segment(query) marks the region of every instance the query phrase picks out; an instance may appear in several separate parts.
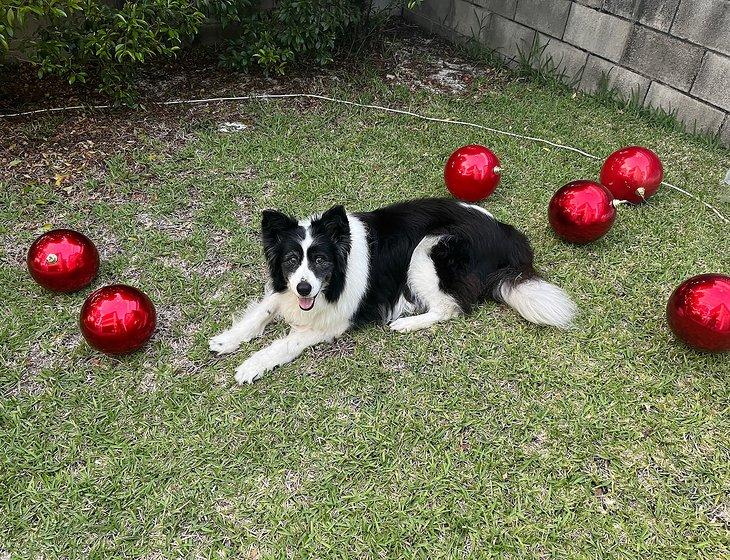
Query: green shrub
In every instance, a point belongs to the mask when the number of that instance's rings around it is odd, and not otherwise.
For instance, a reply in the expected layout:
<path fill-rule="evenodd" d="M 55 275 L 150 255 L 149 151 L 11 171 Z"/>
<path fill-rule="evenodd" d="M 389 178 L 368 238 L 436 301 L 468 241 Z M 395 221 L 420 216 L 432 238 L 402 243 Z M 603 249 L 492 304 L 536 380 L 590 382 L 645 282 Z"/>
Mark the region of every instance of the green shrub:
<path fill-rule="evenodd" d="M 272 11 L 258 12 L 243 21 L 240 36 L 230 42 L 222 59 L 225 64 L 243 69 L 256 64 L 267 72 L 283 73 L 287 65 L 295 59 L 308 58 L 322 65 L 331 61 L 338 42 L 346 36 L 355 36 L 368 8 L 367 2 L 355 0 L 280 0 Z"/>
<path fill-rule="evenodd" d="M 33 17 L 40 22 L 37 31 L 27 38 L 19 40 L 17 45 L 22 55 L 38 69 L 39 76 L 58 75 L 72 83 L 94 80 L 99 90 L 122 102 L 131 102 L 133 93 L 133 76 L 139 66 L 156 58 L 173 56 L 180 48 L 183 40 L 196 34 L 205 16 L 187 0 L 142 0 L 135 2 L 126 2 L 118 8 L 93 0 L 0 0 L 0 44 L 7 49 L 9 40 Z"/>
<path fill-rule="evenodd" d="M 224 25 L 234 22 L 240 24 L 239 36 L 229 42 L 221 58 L 224 65 L 242 69 L 257 66 L 267 73 L 272 72 L 282 74 L 290 63 L 304 59 L 313 61 L 321 65 L 331 62 L 338 47 L 343 44 L 363 42 L 384 19 L 380 17 L 372 17 L 372 0 L 278 0 L 270 11 L 252 11 L 253 3 L 249 0 L 228 0 L 230 4 L 238 5 L 237 18 L 219 19 Z M 390 0 L 389 7 L 406 4 L 410 9 L 420 5 L 424 0 Z M 210 6 L 221 3 L 211 0 L 205 3 Z M 213 16 L 217 14 L 209 10 L 205 13 Z"/>
<path fill-rule="evenodd" d="M 233 24 L 240 23 L 250 16 L 255 9 L 258 3 L 256 0 L 197 0 L 196 5 L 205 15 L 213 20 L 220 22 L 224 27 Z"/>
<path fill-rule="evenodd" d="M 149 0 L 106 2 L 99 0 L 0 0 L 0 54 L 11 47 L 37 69 L 39 76 L 58 75 L 72 84 L 92 82 L 99 90 L 119 102 L 131 103 L 134 98 L 134 75 L 140 66 L 155 59 L 174 56 L 184 44 L 195 36 L 206 16 L 225 26 L 237 26 L 236 38 L 230 41 L 221 57 L 223 64 L 238 68 L 258 67 L 267 73 L 283 73 L 291 62 L 308 59 L 324 65 L 332 60 L 339 44 L 358 40 L 364 27 L 372 24 L 370 0 L 278 0 L 272 10 L 260 10 L 258 0 Z M 28 24 L 32 19 L 39 23 L 33 33 L 28 33 Z M 411 0 L 408 5 L 420 2 Z"/>

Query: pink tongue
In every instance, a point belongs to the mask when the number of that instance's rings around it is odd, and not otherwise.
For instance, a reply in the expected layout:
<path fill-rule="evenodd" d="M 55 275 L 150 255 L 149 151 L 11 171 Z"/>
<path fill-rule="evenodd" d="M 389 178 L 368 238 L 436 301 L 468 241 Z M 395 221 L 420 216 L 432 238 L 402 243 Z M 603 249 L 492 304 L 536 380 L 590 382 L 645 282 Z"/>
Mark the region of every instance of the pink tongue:
<path fill-rule="evenodd" d="M 314 298 L 304 298 L 300 297 L 299 300 L 299 305 L 302 310 L 309 310 L 313 307 L 314 303 Z"/>

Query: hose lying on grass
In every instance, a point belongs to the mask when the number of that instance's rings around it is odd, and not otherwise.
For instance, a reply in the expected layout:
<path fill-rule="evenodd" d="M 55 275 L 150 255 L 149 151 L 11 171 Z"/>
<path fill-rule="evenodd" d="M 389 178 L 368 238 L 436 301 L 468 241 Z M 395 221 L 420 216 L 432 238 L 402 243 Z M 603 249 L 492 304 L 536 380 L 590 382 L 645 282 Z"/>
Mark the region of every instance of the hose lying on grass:
<path fill-rule="evenodd" d="M 154 102 L 150 104 L 160 106 L 185 105 L 261 99 L 303 98 L 309 98 L 374 110 L 405 115 L 428 121 L 472 127 L 493 133 L 545 144 L 557 148 L 571 151 L 594 160 L 599 160 L 603 158 L 574 147 L 557 143 L 543 138 L 535 137 L 497 129 L 474 123 L 428 116 L 405 110 L 370 104 L 366 104 L 310 93 L 291 93 L 289 94 L 255 94 L 243 96 L 205 98 L 207 99 L 175 100 Z M 17 117 L 45 113 L 62 112 L 76 110 L 99 110 L 115 107 L 111 105 L 94 105 L 90 106 L 79 105 L 35 110 L 1 115 L 2 118 Z M 687 191 L 670 183 L 662 181 L 662 185 L 677 191 L 709 208 L 725 223 L 730 222 L 718 209 Z"/>

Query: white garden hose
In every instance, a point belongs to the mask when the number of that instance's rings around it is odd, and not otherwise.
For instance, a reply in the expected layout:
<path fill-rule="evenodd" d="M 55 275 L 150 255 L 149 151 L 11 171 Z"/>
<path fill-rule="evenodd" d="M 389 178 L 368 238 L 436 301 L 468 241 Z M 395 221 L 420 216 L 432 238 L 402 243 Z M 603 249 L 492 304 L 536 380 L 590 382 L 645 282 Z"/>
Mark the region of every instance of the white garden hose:
<path fill-rule="evenodd" d="M 288 94 L 255 94 L 243 96 L 204 98 L 206 99 L 177 100 L 153 102 L 150 104 L 160 106 L 185 105 L 261 99 L 304 98 L 317 99 L 346 105 L 392 113 L 405 115 L 428 121 L 472 127 L 493 133 L 540 143 L 557 148 L 571 151 L 594 160 L 601 160 L 602 158 L 577 148 L 545 139 L 502 130 L 475 123 L 427 116 L 405 110 L 370 104 L 366 104 L 310 93 L 292 93 Z M 0 119 L 46 113 L 63 112 L 75 110 L 96 110 L 112 108 L 112 105 L 94 105 L 90 106 L 79 105 L 36 110 L 0 115 Z M 684 189 L 663 181 L 661 184 L 686 195 L 713 211 L 725 224 L 730 222 L 717 208 L 702 200 Z"/>

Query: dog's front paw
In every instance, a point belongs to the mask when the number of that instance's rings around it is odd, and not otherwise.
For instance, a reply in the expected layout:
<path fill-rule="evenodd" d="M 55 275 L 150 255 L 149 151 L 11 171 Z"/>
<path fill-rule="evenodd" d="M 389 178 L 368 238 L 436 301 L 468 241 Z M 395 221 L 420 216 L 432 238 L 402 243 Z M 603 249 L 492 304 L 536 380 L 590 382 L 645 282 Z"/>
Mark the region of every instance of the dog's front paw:
<path fill-rule="evenodd" d="M 239 348 L 241 342 L 240 337 L 233 336 L 230 332 L 227 331 L 214 337 L 209 340 L 209 349 L 219 355 L 221 355 L 233 352 Z"/>
<path fill-rule="evenodd" d="M 236 368 L 235 380 L 238 384 L 251 383 L 261 377 L 266 372 L 267 368 L 253 359 L 248 359 Z"/>

